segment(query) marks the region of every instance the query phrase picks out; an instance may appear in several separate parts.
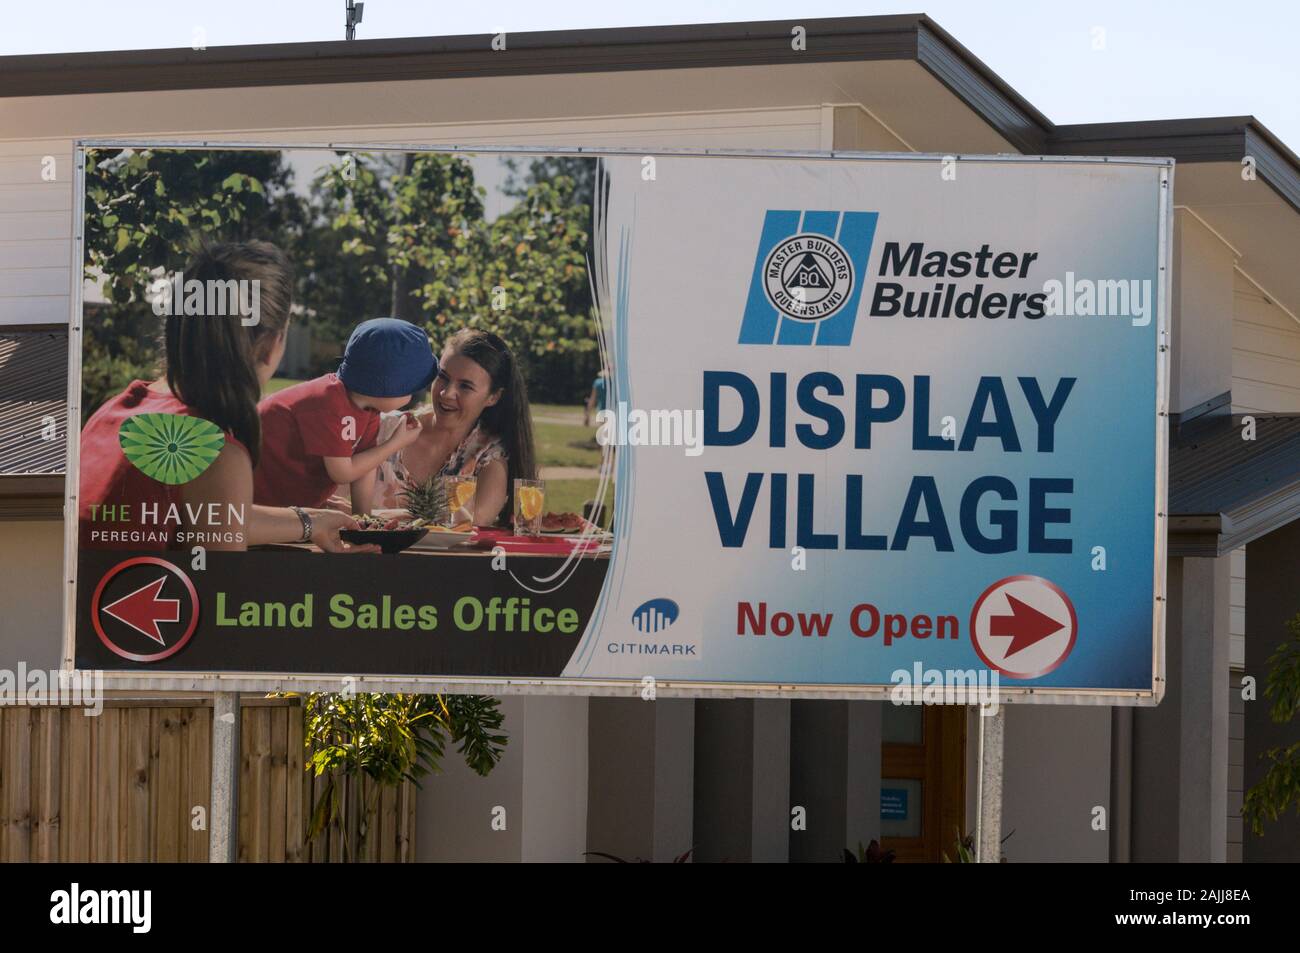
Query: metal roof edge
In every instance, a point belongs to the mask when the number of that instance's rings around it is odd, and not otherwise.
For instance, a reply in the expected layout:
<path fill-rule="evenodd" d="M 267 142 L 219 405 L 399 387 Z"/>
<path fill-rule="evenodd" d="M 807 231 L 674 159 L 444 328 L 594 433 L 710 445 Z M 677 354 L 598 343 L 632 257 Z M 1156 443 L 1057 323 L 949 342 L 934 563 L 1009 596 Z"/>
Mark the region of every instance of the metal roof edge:
<path fill-rule="evenodd" d="M 1241 162 L 1248 157 L 1254 158 L 1256 173 L 1296 211 L 1300 213 L 1300 158 L 1254 116 L 1236 116 L 1063 125 L 1056 127 L 1046 143 L 1051 154 L 1076 154 L 1142 156 L 1168 156 L 1181 163 L 1214 162 Z"/>
<path fill-rule="evenodd" d="M 29 55 L 0 57 L 0 97 L 351 82 L 750 65 L 785 63 L 915 58 L 916 38 L 923 15 L 897 15 L 523 32 L 506 34 L 506 50 L 492 49 L 493 33 L 432 37 L 246 45 L 193 50 L 188 48 Z M 805 50 L 794 50 L 790 44 L 794 27 L 804 27 L 809 38 Z"/>
<path fill-rule="evenodd" d="M 917 26 L 917 61 L 999 133 L 1024 154 L 1045 154 L 1045 145 L 1055 126 L 1048 118 L 931 18 L 922 15 Z"/>
<path fill-rule="evenodd" d="M 15 521 L 62 521 L 64 517 L 64 499 L 65 477 L 61 475 L 0 475 L 0 523 Z"/>

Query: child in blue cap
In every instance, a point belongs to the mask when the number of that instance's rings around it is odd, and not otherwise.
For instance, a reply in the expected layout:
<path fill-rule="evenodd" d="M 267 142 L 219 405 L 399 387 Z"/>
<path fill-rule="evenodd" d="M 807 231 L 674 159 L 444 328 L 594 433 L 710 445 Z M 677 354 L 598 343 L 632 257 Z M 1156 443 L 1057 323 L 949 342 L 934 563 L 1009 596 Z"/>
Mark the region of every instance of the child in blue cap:
<path fill-rule="evenodd" d="M 291 386 L 261 401 L 258 408 L 262 427 L 262 452 L 254 474 L 254 502 L 260 505 L 322 507 L 341 484 L 350 486 L 353 512 L 362 514 L 370 511 L 375 473 L 381 462 L 419 438 L 420 424 L 410 414 L 388 440 L 376 446 L 381 414 L 406 406 L 414 393 L 428 390 L 439 368 L 424 330 L 394 317 L 365 320 L 352 332 L 337 372 Z"/>

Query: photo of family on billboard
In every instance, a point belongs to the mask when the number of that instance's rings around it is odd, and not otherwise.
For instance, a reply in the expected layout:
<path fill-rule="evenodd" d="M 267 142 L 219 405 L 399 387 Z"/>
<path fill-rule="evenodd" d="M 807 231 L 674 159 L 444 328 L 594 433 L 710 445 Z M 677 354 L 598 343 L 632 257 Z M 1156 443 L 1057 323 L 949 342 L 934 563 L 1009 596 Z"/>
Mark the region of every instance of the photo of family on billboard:
<path fill-rule="evenodd" d="M 581 537 L 592 555 L 607 555 L 614 489 L 593 422 L 608 400 L 609 377 L 594 311 L 589 253 L 598 164 L 592 157 L 379 151 L 148 149 L 90 149 L 86 156 L 84 297 L 78 515 L 82 550 L 236 550 L 284 544 L 327 553 L 461 552 L 472 543 L 535 554 L 568 555 L 565 537 Z"/>

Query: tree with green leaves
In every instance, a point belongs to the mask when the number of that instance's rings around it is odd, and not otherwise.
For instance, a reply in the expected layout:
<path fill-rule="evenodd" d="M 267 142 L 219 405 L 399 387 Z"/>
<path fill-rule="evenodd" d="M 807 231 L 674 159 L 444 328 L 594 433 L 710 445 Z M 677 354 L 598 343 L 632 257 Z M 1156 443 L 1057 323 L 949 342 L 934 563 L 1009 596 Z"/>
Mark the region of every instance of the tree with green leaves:
<path fill-rule="evenodd" d="M 1273 746 L 1261 756 L 1268 763 L 1264 775 L 1245 795 L 1242 812 L 1243 818 L 1257 836 L 1263 836 L 1265 820 L 1275 821 L 1294 805 L 1300 815 L 1300 740 L 1283 748 Z M 1286 623 L 1289 634 L 1270 656 L 1264 694 L 1270 702 L 1270 718 L 1280 725 L 1291 721 L 1300 709 L 1300 613 Z"/>
<path fill-rule="evenodd" d="M 483 227 L 483 188 L 475 186 L 472 168 L 464 158 L 451 155 L 427 153 L 396 156 L 362 154 L 348 157 L 319 173 L 311 188 L 319 228 L 304 261 L 317 280 L 308 287 L 303 303 L 312 310 L 314 326 L 329 330 L 342 341 L 361 320 L 386 314 L 421 324 L 427 323 L 427 306 L 422 299 L 422 285 L 440 275 L 450 301 L 469 293 L 479 284 L 476 233 Z M 345 295 L 340 298 L 334 277 L 340 274 L 346 279 Z"/>
<path fill-rule="evenodd" d="M 362 858 L 383 789 L 410 781 L 418 786 L 421 778 L 439 770 L 448 745 L 455 745 L 469 768 L 484 776 L 499 762 L 507 740 L 501 729 L 503 719 L 497 700 L 489 697 L 400 694 L 316 694 L 308 697 L 305 715 L 308 755 L 307 770 L 327 780 L 313 807 L 307 834 L 309 840 L 331 828 L 340 835 L 344 862 Z M 373 783 L 359 784 L 363 778 Z"/>
<path fill-rule="evenodd" d="M 134 377 L 153 377 L 158 371 L 158 340 L 162 325 L 147 297 L 150 285 L 159 278 L 182 270 L 200 235 L 232 241 L 260 238 L 288 247 L 306 217 L 301 201 L 290 189 L 290 172 L 277 152 L 208 151 L 111 149 L 87 152 L 84 275 L 102 289 L 106 304 L 88 307 L 83 326 L 83 417 L 119 391 Z"/>
<path fill-rule="evenodd" d="M 587 262 L 592 202 L 589 193 L 596 160 L 583 157 L 551 159 L 509 188 L 515 204 L 489 224 L 484 217 L 484 189 L 475 183 L 472 163 L 462 155 L 429 153 L 404 155 L 399 161 L 362 154 L 323 171 L 312 187 L 322 217 L 338 239 L 311 261 L 315 271 L 333 255 L 352 256 L 351 270 L 365 286 L 371 307 L 387 296 L 389 314 L 424 325 L 436 342 L 465 326 L 492 330 L 508 342 L 523 365 L 533 399 L 573 401 L 583 398 L 598 367 Z M 375 314 L 348 314 L 320 290 L 306 299 L 318 322 L 339 328 Z"/>

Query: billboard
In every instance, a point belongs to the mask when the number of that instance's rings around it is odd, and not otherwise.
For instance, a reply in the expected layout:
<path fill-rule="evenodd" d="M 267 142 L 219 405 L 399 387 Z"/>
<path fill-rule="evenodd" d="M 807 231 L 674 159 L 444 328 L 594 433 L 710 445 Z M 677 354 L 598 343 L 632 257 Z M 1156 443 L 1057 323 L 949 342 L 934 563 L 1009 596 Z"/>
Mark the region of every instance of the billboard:
<path fill-rule="evenodd" d="M 210 147 L 88 143 L 83 190 L 87 290 L 73 323 L 83 437 L 70 451 L 67 665 L 158 685 L 409 687 L 615 693 L 653 682 L 667 693 L 883 698 L 902 682 L 988 678 L 1011 700 L 1154 703 L 1162 693 L 1166 368 L 1171 162 L 1136 160 L 555 150 Z M 277 297 L 277 256 L 247 264 L 236 250 L 270 245 L 295 269 Z M 217 371 L 220 361 L 241 365 L 242 392 Z M 414 544 L 396 538 L 418 516 Z M 260 430 L 239 415 L 255 402 Z"/>

